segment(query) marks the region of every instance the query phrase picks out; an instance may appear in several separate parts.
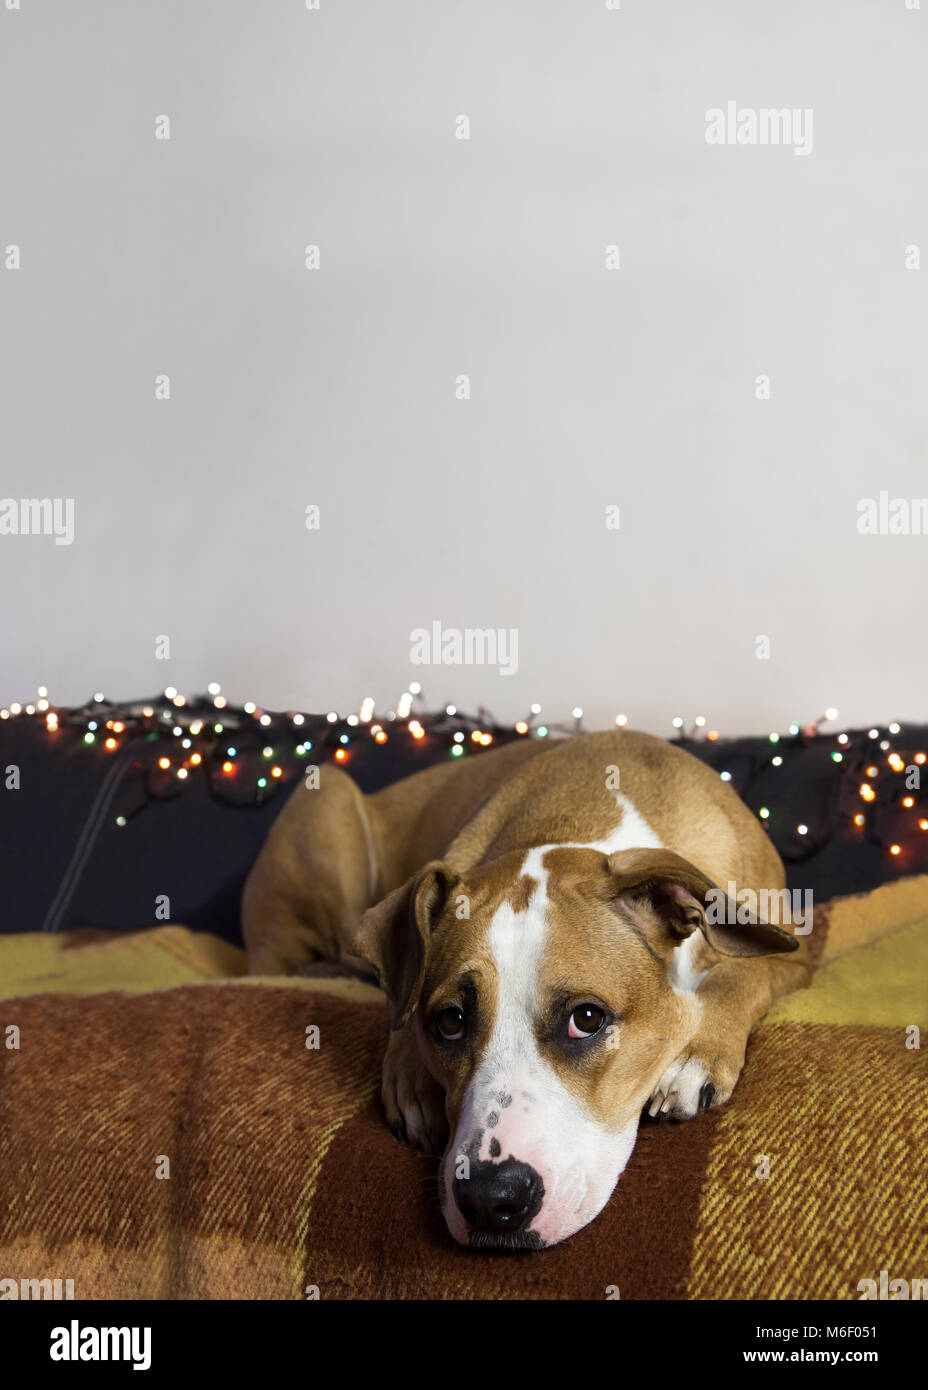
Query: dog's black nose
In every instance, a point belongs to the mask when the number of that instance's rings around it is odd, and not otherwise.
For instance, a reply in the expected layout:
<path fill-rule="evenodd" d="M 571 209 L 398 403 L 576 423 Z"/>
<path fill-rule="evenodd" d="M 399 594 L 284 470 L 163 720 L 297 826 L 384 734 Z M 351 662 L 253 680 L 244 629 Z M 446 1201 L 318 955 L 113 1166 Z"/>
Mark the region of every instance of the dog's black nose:
<path fill-rule="evenodd" d="M 498 1164 L 486 1161 L 472 1163 L 469 1177 L 454 1180 L 453 1191 L 458 1209 L 469 1226 L 476 1231 L 494 1234 L 513 1234 L 524 1230 L 540 1209 L 543 1192 L 543 1184 L 537 1172 L 526 1164 L 510 1159 Z"/>

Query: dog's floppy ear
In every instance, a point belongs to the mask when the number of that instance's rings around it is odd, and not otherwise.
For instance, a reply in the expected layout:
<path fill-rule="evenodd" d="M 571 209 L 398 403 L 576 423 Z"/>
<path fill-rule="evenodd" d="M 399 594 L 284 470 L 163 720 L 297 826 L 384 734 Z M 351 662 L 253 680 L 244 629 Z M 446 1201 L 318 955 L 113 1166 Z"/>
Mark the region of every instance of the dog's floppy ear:
<path fill-rule="evenodd" d="M 432 929 L 444 906 L 456 877 L 441 861 L 432 861 L 376 905 L 365 912 L 352 946 L 352 953 L 365 959 L 373 965 L 385 990 L 394 1006 L 393 1029 L 398 1029 L 406 1023 L 417 1006 L 426 971 Z"/>
<path fill-rule="evenodd" d="M 609 867 L 618 899 L 633 918 L 643 903 L 666 924 L 674 935 L 682 939 L 701 929 L 710 945 L 721 954 L 729 956 L 748 956 L 795 951 L 799 945 L 797 938 L 782 928 L 765 922 L 734 902 L 703 873 L 683 857 L 662 849 L 630 849 L 609 855 Z M 707 902 L 712 904 L 707 914 Z"/>

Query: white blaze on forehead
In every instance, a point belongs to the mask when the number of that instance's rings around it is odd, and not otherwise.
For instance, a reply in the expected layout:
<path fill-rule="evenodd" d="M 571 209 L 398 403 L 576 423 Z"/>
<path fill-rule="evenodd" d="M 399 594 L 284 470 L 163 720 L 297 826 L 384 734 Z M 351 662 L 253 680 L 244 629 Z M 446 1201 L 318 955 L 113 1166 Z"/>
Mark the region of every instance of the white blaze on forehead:
<path fill-rule="evenodd" d="M 547 870 L 542 866 L 543 850 L 532 850 L 526 856 L 520 872 L 538 880 L 526 909 L 516 912 L 509 903 L 501 904 L 491 920 L 487 941 L 497 976 L 497 1010 L 487 1050 L 477 1077 L 506 1072 L 519 1065 L 521 1069 L 533 1072 L 542 1065 L 534 1034 L 534 1016 L 537 1005 L 538 982 L 547 934 Z"/>
<path fill-rule="evenodd" d="M 521 1020 L 530 1020 L 535 1004 L 538 977 L 547 930 L 547 872 L 542 863 L 544 848 L 528 851 L 519 876 L 531 875 L 538 883 L 525 910 L 517 913 L 508 902 L 500 905 L 491 921 L 488 942 L 498 977 L 499 1001 L 495 1032 L 505 1033 Z"/>

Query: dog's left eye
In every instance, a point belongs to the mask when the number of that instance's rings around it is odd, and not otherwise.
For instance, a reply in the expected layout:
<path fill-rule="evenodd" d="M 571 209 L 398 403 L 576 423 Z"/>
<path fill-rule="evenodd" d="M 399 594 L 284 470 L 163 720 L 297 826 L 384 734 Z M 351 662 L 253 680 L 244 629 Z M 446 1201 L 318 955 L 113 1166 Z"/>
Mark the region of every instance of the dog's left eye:
<path fill-rule="evenodd" d="M 457 1041 L 464 1037 L 464 1015 L 462 1010 L 454 1005 L 442 1009 L 435 1015 L 434 1022 L 437 1030 L 441 1038 L 447 1041 Z"/>
<path fill-rule="evenodd" d="M 591 1037 L 601 1029 L 605 1021 L 605 1013 L 599 1006 L 591 1004 L 584 1004 L 575 1008 L 570 1016 L 568 1027 L 568 1037 L 572 1039 L 581 1039 Z"/>

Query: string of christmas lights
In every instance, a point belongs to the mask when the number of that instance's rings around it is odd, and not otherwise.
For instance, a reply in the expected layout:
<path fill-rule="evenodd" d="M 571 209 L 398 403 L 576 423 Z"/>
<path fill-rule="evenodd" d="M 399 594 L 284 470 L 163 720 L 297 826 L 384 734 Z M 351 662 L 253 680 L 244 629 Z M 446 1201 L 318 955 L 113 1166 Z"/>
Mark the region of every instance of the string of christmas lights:
<path fill-rule="evenodd" d="M 116 815 L 116 825 L 124 826 L 147 805 L 175 797 L 195 778 L 204 778 L 210 796 L 233 807 L 258 807 L 303 776 L 306 765 L 332 761 L 345 767 L 393 741 L 457 759 L 522 738 L 572 737 L 585 733 L 582 707 L 573 708 L 570 723 L 544 724 L 537 702 L 512 726 L 500 725 L 483 706 L 472 716 L 449 704 L 437 712 L 424 711 L 421 685 L 412 683 L 386 715 L 377 716 L 373 697 L 365 697 L 353 713 L 270 712 L 249 701 L 239 708 L 229 705 L 218 683 L 212 682 L 205 693 L 189 699 L 169 685 L 157 699 L 126 703 L 111 702 L 99 691 L 83 707 L 54 707 L 43 685 L 32 702 L 0 709 L 0 721 L 26 721 L 43 730 L 56 750 L 82 744 L 89 755 L 128 758 L 145 791 Z M 905 854 L 906 846 L 928 832 L 928 810 L 920 790 L 928 728 L 898 724 L 829 734 L 822 727 L 838 719 L 838 710 L 829 707 L 814 723 L 791 723 L 786 733 L 771 732 L 767 738 L 726 740 L 699 714 L 688 729 L 682 715 L 672 720 L 676 741 L 711 764 L 755 810 L 785 859 L 798 860 L 816 851 L 836 830 L 858 833 L 896 858 Z M 824 814 L 786 825 L 771 798 L 753 807 L 755 784 L 772 769 L 784 768 L 793 754 L 814 744 L 827 752 L 831 779 Z M 617 728 L 629 727 L 627 714 L 614 717 Z M 724 765 L 730 751 L 738 765 L 734 771 Z"/>

